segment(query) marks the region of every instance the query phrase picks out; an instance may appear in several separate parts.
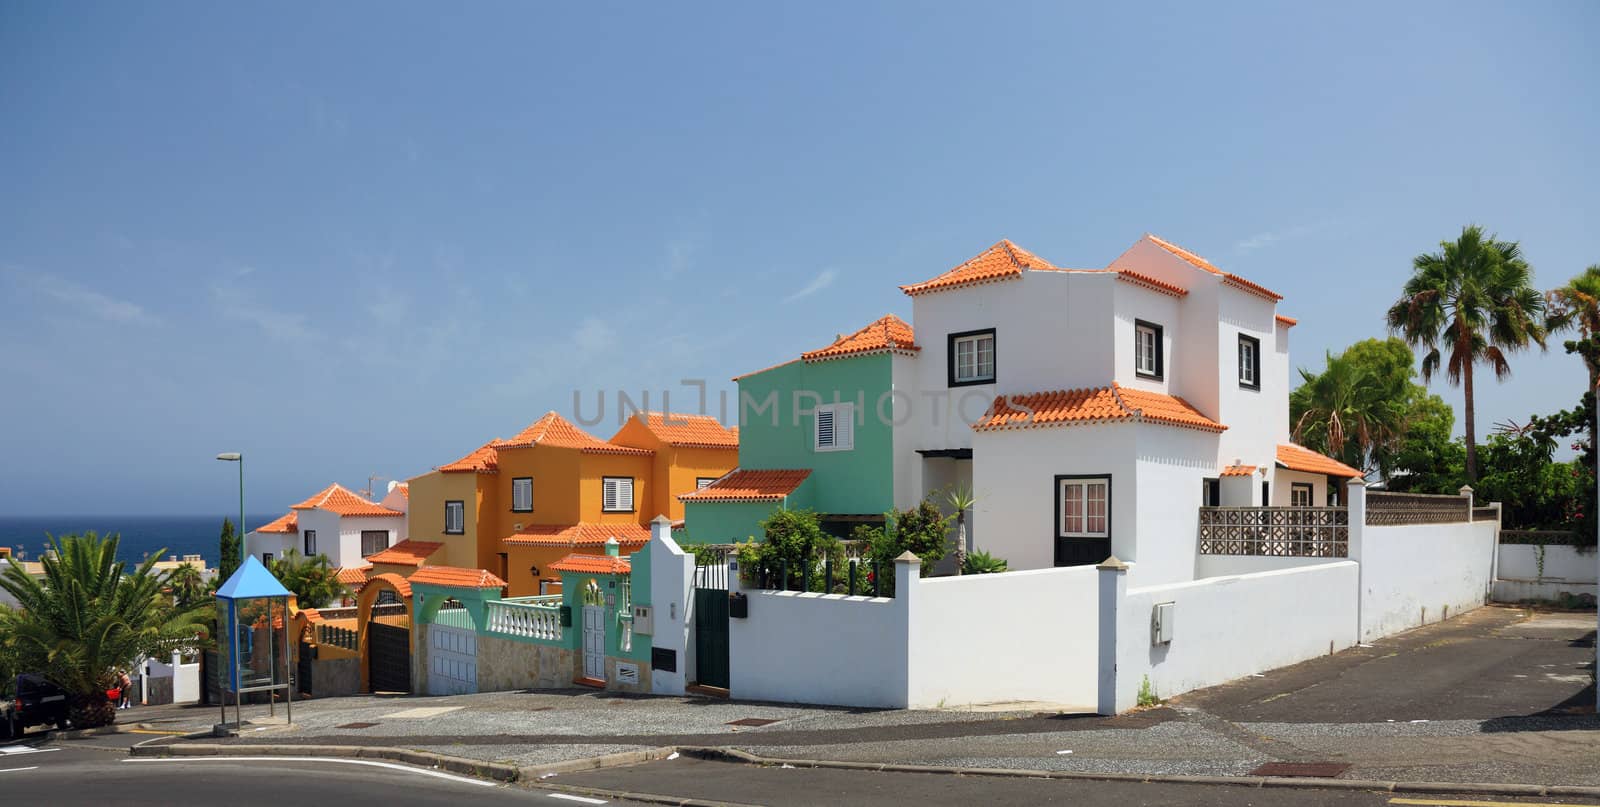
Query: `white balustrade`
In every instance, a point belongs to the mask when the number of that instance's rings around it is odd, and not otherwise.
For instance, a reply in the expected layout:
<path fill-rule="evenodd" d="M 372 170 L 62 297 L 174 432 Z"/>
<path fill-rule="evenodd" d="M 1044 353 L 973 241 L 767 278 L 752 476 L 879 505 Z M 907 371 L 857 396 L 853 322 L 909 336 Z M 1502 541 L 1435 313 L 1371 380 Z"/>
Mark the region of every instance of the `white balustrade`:
<path fill-rule="evenodd" d="M 488 632 L 547 641 L 560 641 L 564 635 L 560 621 L 560 606 L 527 604 L 520 602 L 492 601 L 487 603 Z"/>

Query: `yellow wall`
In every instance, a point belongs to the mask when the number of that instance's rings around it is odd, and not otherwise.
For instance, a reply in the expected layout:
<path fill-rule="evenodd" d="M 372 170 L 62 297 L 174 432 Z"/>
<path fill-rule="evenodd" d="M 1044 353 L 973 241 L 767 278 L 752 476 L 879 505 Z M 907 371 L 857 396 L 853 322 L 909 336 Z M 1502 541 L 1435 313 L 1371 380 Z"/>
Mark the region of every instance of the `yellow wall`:
<path fill-rule="evenodd" d="M 646 515 L 653 495 L 653 457 L 648 455 L 630 455 L 582 453 L 579 480 L 579 510 L 582 521 L 605 524 L 647 523 L 654 514 Z M 607 476 L 632 477 L 634 481 L 633 497 L 635 510 L 627 513 L 606 513 L 602 508 L 603 479 Z"/>
<path fill-rule="evenodd" d="M 481 566 L 479 560 L 483 538 L 487 537 L 496 542 L 499 536 L 485 530 L 480 516 L 487 508 L 487 497 L 480 496 L 479 487 L 489 488 L 494 476 L 472 473 L 443 473 L 435 471 L 411 479 L 408 507 L 408 537 L 414 540 L 445 543 L 444 549 L 430 559 L 429 563 L 467 568 L 494 568 Z M 446 534 L 444 530 L 444 503 L 449 500 L 464 501 L 464 532 L 458 535 Z"/>
<path fill-rule="evenodd" d="M 603 548 L 591 552 L 586 549 L 577 550 L 565 547 L 550 547 L 519 545 L 508 545 L 508 566 L 506 579 L 508 584 L 509 596 L 516 597 L 540 594 L 538 582 L 540 578 L 559 579 L 559 573 L 549 571 L 549 565 L 574 552 L 586 554 L 603 554 Z M 530 572 L 530 567 L 537 567 L 541 572 L 536 579 Z M 559 592 L 561 587 L 557 584 L 550 593 Z"/>
<path fill-rule="evenodd" d="M 673 520 L 683 519 L 684 509 L 677 496 L 697 489 L 697 479 L 701 477 L 718 478 L 738 465 L 738 452 L 736 448 L 719 449 L 676 447 L 664 443 L 637 418 L 630 418 L 611 440 L 616 444 L 655 450 L 651 464 L 653 489 L 649 498 L 642 497 L 636 481 L 635 501 L 641 512 L 640 523 L 647 523 L 658 515 L 664 514 Z"/>
<path fill-rule="evenodd" d="M 499 452 L 498 474 L 492 477 L 497 505 L 493 512 L 494 530 L 494 552 L 505 551 L 498 546 L 500 540 L 516 531 L 515 524 L 569 525 L 580 521 L 578 502 L 578 452 L 570 449 L 533 446 L 525 448 L 504 449 Z M 530 476 L 533 480 L 533 512 L 515 512 L 511 510 L 513 479 Z"/>

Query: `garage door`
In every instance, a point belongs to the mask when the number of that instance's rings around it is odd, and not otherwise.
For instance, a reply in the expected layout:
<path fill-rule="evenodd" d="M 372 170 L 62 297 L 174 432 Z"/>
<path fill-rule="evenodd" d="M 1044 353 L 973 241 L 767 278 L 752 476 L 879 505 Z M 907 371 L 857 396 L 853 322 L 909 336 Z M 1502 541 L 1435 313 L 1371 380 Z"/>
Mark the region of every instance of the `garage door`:
<path fill-rule="evenodd" d="M 471 693 L 477 693 L 476 636 L 473 630 L 434 624 L 429 626 L 428 660 L 429 670 L 427 686 L 428 695 L 445 695 Z"/>

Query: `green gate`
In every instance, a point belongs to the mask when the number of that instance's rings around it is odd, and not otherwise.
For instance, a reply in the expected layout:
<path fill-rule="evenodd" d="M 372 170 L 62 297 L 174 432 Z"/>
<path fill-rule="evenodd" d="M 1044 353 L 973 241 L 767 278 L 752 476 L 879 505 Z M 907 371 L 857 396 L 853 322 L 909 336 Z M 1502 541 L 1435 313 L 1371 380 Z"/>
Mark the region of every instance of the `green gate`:
<path fill-rule="evenodd" d="M 696 680 L 699 685 L 725 689 L 729 688 L 729 594 L 727 586 L 728 566 L 725 552 L 713 552 L 696 566 L 695 577 L 693 626 L 696 656 L 695 670 Z"/>

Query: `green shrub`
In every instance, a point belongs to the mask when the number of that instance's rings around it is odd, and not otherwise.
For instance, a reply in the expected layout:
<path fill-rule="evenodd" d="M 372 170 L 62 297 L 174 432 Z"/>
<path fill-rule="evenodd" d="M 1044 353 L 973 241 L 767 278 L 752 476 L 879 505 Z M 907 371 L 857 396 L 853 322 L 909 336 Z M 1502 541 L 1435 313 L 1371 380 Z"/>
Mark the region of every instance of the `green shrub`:
<path fill-rule="evenodd" d="M 774 510 L 761 524 L 765 540 L 758 544 L 753 542 L 740 545 L 737 555 L 741 570 L 741 580 L 753 585 L 759 584 L 759 569 L 766 569 L 769 586 L 780 589 L 822 592 L 825 586 L 825 560 L 831 561 L 834 572 L 835 592 L 843 592 L 845 575 L 843 542 L 821 530 L 819 515 L 810 510 Z"/>
<path fill-rule="evenodd" d="M 967 555 L 962 570 L 963 575 L 1000 573 L 1008 571 L 1007 560 L 993 557 L 989 552 L 978 550 Z"/>
<path fill-rule="evenodd" d="M 1147 675 L 1143 677 L 1137 697 L 1137 706 L 1144 707 L 1159 705 L 1161 701 L 1157 695 Z"/>

